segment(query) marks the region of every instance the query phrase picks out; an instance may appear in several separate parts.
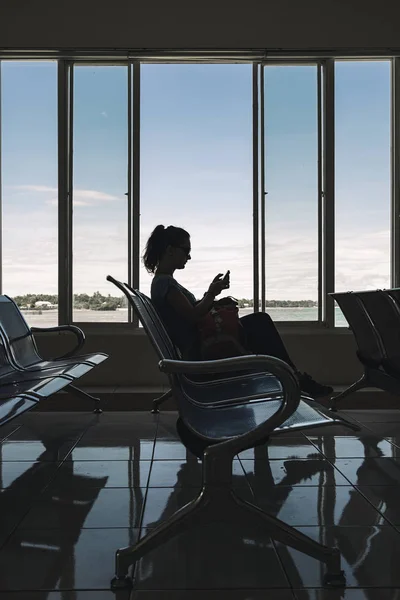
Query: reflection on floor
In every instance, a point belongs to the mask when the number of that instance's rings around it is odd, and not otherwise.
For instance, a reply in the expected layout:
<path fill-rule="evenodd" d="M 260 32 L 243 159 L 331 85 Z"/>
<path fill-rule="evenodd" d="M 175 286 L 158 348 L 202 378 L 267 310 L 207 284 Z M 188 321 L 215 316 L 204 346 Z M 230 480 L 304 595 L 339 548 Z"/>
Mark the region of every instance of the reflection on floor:
<path fill-rule="evenodd" d="M 400 411 L 346 411 L 346 416 L 362 425 L 359 434 L 339 427 L 275 437 L 269 447 L 245 452 L 234 460 L 234 483 L 237 493 L 325 544 L 340 547 L 347 581 L 346 591 L 322 589 L 323 568 L 319 562 L 271 541 L 261 529 L 254 530 L 244 520 L 229 527 L 220 523 L 184 534 L 142 559 L 135 567 L 133 592 L 111 592 L 109 583 L 114 573 L 114 553 L 117 548 L 129 545 L 196 495 L 201 479 L 201 464 L 181 445 L 175 431 L 176 413 L 106 412 L 100 415 L 81 413 L 31 413 L 0 430 L 0 600 L 198 600 L 262 600 L 400 600 Z"/>

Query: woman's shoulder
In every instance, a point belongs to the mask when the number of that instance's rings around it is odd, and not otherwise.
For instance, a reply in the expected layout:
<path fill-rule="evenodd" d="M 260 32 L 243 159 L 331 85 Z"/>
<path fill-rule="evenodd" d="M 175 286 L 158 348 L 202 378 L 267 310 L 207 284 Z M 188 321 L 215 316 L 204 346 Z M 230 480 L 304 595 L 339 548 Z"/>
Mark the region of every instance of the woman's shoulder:
<path fill-rule="evenodd" d="M 158 286 L 173 285 L 178 285 L 178 283 L 174 278 L 172 275 L 164 274 L 155 274 L 153 278 L 152 283 L 152 287 Z"/>
<path fill-rule="evenodd" d="M 156 296 L 164 296 L 169 288 L 178 286 L 178 282 L 170 275 L 163 274 L 159 274 L 154 276 L 152 281 L 151 288 L 151 295 L 153 299 Z"/>

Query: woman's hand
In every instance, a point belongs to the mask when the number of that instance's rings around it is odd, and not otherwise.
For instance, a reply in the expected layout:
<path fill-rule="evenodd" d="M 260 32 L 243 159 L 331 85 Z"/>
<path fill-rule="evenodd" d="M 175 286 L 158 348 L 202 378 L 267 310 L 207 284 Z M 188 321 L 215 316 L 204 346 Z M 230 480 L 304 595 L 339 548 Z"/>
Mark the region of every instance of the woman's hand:
<path fill-rule="evenodd" d="M 223 290 L 229 288 L 229 274 L 228 272 L 228 277 L 224 277 L 222 273 L 219 273 L 213 280 L 209 287 L 209 288 L 207 293 L 215 297 L 220 294 Z"/>

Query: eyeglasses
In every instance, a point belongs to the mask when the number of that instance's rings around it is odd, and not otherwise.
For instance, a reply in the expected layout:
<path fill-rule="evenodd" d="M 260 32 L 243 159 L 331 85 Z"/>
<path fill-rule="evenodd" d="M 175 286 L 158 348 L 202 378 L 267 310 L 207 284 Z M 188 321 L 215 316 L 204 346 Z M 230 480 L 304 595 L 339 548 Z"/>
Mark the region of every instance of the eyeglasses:
<path fill-rule="evenodd" d="M 186 246 L 176 246 L 176 247 L 181 249 L 185 253 L 187 257 L 189 257 L 191 252 L 191 248 L 189 248 Z"/>

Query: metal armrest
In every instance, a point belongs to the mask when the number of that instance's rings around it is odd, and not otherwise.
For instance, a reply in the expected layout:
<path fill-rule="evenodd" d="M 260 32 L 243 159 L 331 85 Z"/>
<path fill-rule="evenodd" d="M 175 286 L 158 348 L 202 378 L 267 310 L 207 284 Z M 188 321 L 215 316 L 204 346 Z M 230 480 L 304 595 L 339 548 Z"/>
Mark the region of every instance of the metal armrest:
<path fill-rule="evenodd" d="M 234 455 L 254 446 L 262 440 L 267 438 L 275 429 L 289 419 L 299 406 L 301 394 L 299 383 L 292 368 L 283 361 L 274 357 L 263 355 L 249 355 L 211 361 L 178 361 L 166 359 L 159 361 L 159 369 L 167 373 L 210 373 L 237 370 L 238 367 L 260 369 L 268 371 L 279 379 L 283 388 L 283 397 L 276 411 L 261 424 L 253 429 L 239 436 L 219 442 L 208 447 L 206 451 L 209 455 L 227 450 L 228 455 Z M 229 410 L 227 406 L 212 409 L 208 406 L 199 408 L 199 410 Z M 203 438 L 197 431 L 192 429 L 189 423 L 186 423 L 193 433 Z"/>
<path fill-rule="evenodd" d="M 85 336 L 83 331 L 79 327 L 72 325 L 60 325 L 62 326 L 46 327 L 30 327 L 32 333 L 35 334 L 37 333 L 60 332 L 64 331 L 73 333 L 77 339 L 77 343 L 75 347 L 71 350 L 63 355 L 48 360 L 57 360 L 71 357 L 83 347 L 85 342 Z"/>
<path fill-rule="evenodd" d="M 192 361 L 165 359 L 159 360 L 159 366 L 160 370 L 167 373 L 194 374 L 222 373 L 231 371 L 246 370 L 257 372 L 268 372 L 274 375 L 279 379 L 289 374 L 294 375 L 293 369 L 285 362 L 277 358 L 267 355 L 257 355 L 252 354 L 246 355 L 214 360 L 200 361 Z"/>

